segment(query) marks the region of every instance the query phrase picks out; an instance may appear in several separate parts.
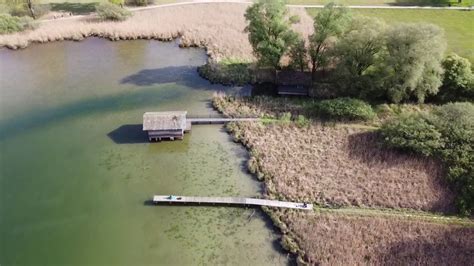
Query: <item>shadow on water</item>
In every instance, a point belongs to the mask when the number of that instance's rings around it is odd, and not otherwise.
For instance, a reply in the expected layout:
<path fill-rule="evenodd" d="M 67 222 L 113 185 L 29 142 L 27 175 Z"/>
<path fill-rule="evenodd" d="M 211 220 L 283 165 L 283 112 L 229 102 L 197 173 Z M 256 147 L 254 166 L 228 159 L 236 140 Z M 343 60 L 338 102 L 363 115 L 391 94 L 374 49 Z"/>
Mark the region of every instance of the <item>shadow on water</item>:
<path fill-rule="evenodd" d="M 142 124 L 131 124 L 127 125 L 123 125 L 114 130 L 106 135 L 111 139 L 117 144 L 129 144 L 148 143 L 148 137 L 146 132 L 142 128 Z"/>
<path fill-rule="evenodd" d="M 154 87 L 148 89 L 138 90 L 118 94 L 110 96 L 106 96 L 92 99 L 85 99 L 72 103 L 52 108 L 40 110 L 33 113 L 29 113 L 15 117 L 0 124 L 0 140 L 2 140 L 20 133 L 39 127 L 47 126 L 48 124 L 85 115 L 106 112 L 139 108 L 150 106 L 158 106 L 162 103 L 168 102 L 170 98 L 177 98 L 182 94 L 176 90 L 167 90 L 163 93 L 159 93 Z"/>
<path fill-rule="evenodd" d="M 147 86 L 163 84 L 170 83 L 174 83 L 185 86 L 195 89 L 212 90 L 218 90 L 223 86 L 210 84 L 210 82 L 202 78 L 198 75 L 196 67 L 192 66 L 171 66 L 173 67 L 168 67 L 152 69 L 143 69 L 136 73 L 123 78 L 120 82 L 120 84 L 132 84 L 138 86 Z"/>

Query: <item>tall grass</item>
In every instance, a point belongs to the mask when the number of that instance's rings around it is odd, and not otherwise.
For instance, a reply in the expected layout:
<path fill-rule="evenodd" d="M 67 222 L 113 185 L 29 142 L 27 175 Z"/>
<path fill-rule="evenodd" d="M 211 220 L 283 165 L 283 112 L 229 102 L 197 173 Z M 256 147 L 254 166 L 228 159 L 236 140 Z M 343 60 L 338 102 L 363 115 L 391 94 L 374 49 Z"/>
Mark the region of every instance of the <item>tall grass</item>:
<path fill-rule="evenodd" d="M 391 217 L 347 216 L 336 214 L 310 214 L 299 212 L 285 212 L 281 214 L 280 219 L 287 224 L 289 230 L 294 233 L 294 238 L 304 254 L 304 259 L 311 265 L 411 265 L 417 264 L 430 265 L 469 265 L 474 259 L 474 227 L 467 226 L 439 224 Z"/>
<path fill-rule="evenodd" d="M 180 37 L 182 46 L 194 46 L 207 48 L 207 52 L 214 60 L 219 61 L 225 58 L 239 58 L 246 61 L 255 61 L 247 35 L 244 31 L 246 23 L 243 15 L 247 6 L 242 4 L 222 3 L 202 4 L 159 8 L 136 12 L 134 16 L 123 22 L 100 22 L 92 17 L 52 21 L 42 24 L 37 30 L 22 34 L 0 35 L 0 47 L 4 46 L 15 49 L 27 47 L 32 41 L 40 43 L 53 41 L 72 40 L 79 40 L 91 36 L 108 38 L 112 40 L 131 39 L 146 39 L 169 40 Z M 309 34 L 312 28 L 312 21 L 302 8 L 294 8 L 291 13 L 298 14 L 301 18 L 301 22 L 295 26 L 298 31 Z"/>

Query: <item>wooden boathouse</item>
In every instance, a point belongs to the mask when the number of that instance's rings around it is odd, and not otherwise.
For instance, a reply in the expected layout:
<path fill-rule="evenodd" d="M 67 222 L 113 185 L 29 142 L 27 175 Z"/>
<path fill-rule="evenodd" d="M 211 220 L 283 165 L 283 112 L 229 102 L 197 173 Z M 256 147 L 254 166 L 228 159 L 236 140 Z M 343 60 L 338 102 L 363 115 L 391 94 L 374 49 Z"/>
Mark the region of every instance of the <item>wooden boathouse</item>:
<path fill-rule="evenodd" d="M 147 131 L 148 135 L 149 141 L 160 141 L 163 139 L 168 139 L 173 140 L 178 139 L 182 140 L 185 132 L 190 132 L 192 124 L 223 124 L 234 121 L 237 122 L 254 121 L 258 121 L 260 118 L 232 118 L 205 116 L 207 117 L 198 117 L 186 118 L 187 111 L 168 111 L 166 112 L 146 112 L 143 116 L 143 131 Z"/>
<path fill-rule="evenodd" d="M 143 130 L 148 132 L 149 141 L 160 141 L 163 139 L 168 139 L 172 140 L 177 139 L 183 139 L 186 128 L 186 117 L 187 111 L 168 111 L 166 112 L 148 112 L 144 113 L 143 118 Z"/>

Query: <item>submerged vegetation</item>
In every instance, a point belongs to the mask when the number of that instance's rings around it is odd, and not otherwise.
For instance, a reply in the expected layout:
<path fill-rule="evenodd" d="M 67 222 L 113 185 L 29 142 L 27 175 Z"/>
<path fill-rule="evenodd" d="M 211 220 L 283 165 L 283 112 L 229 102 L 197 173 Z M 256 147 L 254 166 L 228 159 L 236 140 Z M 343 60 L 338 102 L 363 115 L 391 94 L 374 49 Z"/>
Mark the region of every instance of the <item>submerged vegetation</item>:
<path fill-rule="evenodd" d="M 199 5 L 191 9 L 168 7 L 157 17 L 155 11 L 146 10 L 123 23 L 103 22 L 73 22 L 59 29 L 50 24 L 28 35 L 17 35 L 13 38 L 0 38 L 0 44 L 13 48 L 24 47 L 31 41 L 39 42 L 68 39 L 79 40 L 88 36 L 102 36 L 112 40 L 141 38 L 167 40 L 180 37 L 181 46 L 205 46 L 210 57 L 207 64 L 198 68 L 199 74 L 214 83 L 237 85 L 259 82 L 258 68 L 284 71 L 288 68 L 297 71 L 311 73 L 313 94 L 322 98 L 278 98 L 267 96 L 239 98 L 216 93 L 213 98 L 213 106 L 228 117 L 262 117 L 262 123 L 228 123 L 227 128 L 234 138 L 251 150 L 247 169 L 265 183 L 266 197 L 315 203 L 318 209 L 328 212 L 347 209 L 357 209 L 358 214 L 348 217 L 331 213 L 302 214 L 294 211 L 266 210 L 283 233 L 282 243 L 289 251 L 299 254 L 299 262 L 313 264 L 321 263 L 342 264 L 385 263 L 396 261 L 401 264 L 408 264 L 421 258 L 438 262 L 447 260 L 445 254 L 449 254 L 449 262 L 463 263 L 469 250 L 454 247 L 439 240 L 441 235 L 448 235 L 452 230 L 465 246 L 473 243 L 473 224 L 468 220 L 466 228 L 448 223 L 441 226 L 437 220 L 445 219 L 445 215 L 459 213 L 472 216 L 474 197 L 474 142 L 474 108 L 472 103 L 450 103 L 438 106 L 423 105 L 424 102 L 470 101 L 474 99 L 472 70 L 469 60 L 456 55 L 444 56 L 446 48 L 445 32 L 439 26 L 425 23 L 388 23 L 381 19 L 360 16 L 330 3 L 310 20 L 305 15 L 286 8 L 284 1 L 261 0 L 246 9 L 236 6 L 221 6 L 220 12 L 208 22 L 209 5 Z M 97 5 L 97 14 L 104 20 L 124 21 L 131 14 L 120 6 L 124 1 Z M 384 217 L 367 218 L 372 210 L 382 213 L 397 212 L 397 220 Z M 414 258 L 397 257 L 400 248 L 397 244 L 414 248 L 408 251 Z M 423 257 L 426 250 L 432 252 L 441 251 L 431 258 Z M 403 243 L 404 239 L 415 236 L 417 243 Z M 416 215 L 435 217 L 421 221 Z M 422 245 L 428 239 L 433 246 Z M 221 25 L 228 25 L 224 33 Z M 408 221 L 405 216 L 416 217 Z M 137 6 L 146 1 L 136 1 Z"/>

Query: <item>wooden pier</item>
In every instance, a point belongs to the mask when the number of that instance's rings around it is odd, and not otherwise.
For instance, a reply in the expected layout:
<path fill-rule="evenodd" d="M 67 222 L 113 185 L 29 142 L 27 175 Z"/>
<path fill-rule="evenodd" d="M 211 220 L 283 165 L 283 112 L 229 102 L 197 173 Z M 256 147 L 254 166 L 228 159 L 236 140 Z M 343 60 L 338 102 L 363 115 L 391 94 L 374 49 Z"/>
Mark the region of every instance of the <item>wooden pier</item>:
<path fill-rule="evenodd" d="M 246 122 L 259 121 L 259 118 L 228 118 L 220 117 L 214 118 L 210 117 L 208 118 L 187 118 L 187 122 L 188 121 L 192 124 L 224 124 L 230 122 Z"/>
<path fill-rule="evenodd" d="M 204 197 L 164 195 L 155 195 L 153 198 L 153 203 L 157 204 L 160 203 L 177 203 L 206 204 L 233 205 L 239 205 L 244 206 L 248 205 L 259 206 L 267 206 L 272 207 L 287 208 L 307 210 L 312 210 L 314 205 L 310 204 L 290 202 L 271 200 L 250 198 L 232 197 Z"/>

